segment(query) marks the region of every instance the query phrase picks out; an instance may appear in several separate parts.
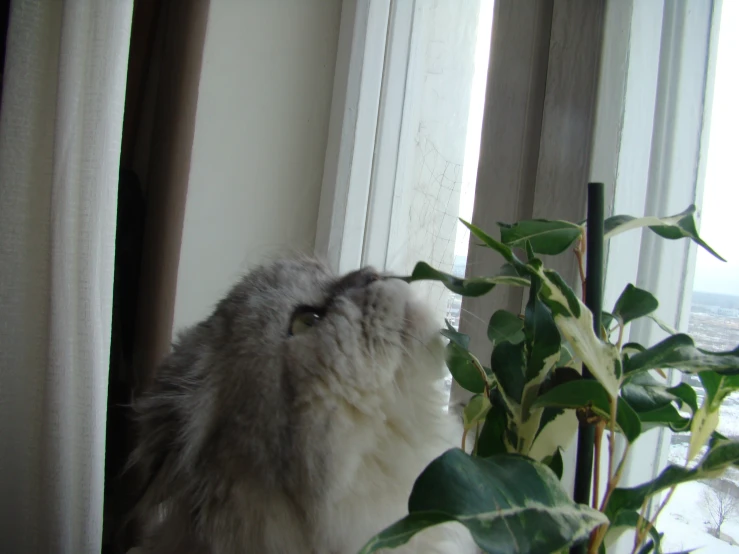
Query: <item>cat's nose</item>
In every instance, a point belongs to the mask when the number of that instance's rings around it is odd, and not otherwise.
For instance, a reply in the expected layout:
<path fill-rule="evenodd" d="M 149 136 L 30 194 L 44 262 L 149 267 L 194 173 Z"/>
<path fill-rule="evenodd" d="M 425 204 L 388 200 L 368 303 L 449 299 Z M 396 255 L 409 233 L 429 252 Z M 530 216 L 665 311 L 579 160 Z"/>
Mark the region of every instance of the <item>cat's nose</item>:
<path fill-rule="evenodd" d="M 342 278 L 339 284 L 339 289 L 346 290 L 357 288 L 363 288 L 375 281 L 379 280 L 380 276 L 374 268 L 370 267 L 366 267 L 348 274 Z"/>

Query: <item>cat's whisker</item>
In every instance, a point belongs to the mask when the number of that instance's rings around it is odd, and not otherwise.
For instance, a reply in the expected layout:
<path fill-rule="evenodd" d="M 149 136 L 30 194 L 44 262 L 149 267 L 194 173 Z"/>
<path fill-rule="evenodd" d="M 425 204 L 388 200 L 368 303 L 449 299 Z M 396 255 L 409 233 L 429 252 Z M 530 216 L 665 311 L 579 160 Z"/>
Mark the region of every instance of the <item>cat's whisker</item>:
<path fill-rule="evenodd" d="M 467 309 L 463 307 L 460 309 L 460 313 L 464 313 L 476 320 L 485 325 L 486 329 L 488 325 L 488 321 L 487 321 L 468 309 Z"/>

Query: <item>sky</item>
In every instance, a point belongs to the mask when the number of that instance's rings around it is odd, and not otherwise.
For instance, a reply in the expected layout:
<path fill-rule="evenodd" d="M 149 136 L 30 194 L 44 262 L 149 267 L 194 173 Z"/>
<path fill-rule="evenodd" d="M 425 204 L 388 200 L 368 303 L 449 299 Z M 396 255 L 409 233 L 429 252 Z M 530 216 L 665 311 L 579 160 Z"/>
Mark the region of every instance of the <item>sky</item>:
<path fill-rule="evenodd" d="M 494 0 L 480 0 L 474 70 L 468 119 L 465 156 L 463 164 L 462 187 L 460 198 L 459 217 L 471 222 L 473 207 L 476 177 L 478 164 L 482 125 L 487 74 L 489 63 L 490 47 L 492 27 Z M 455 247 L 455 255 L 466 256 L 468 247 L 469 233 L 466 228 L 459 224 L 457 229 Z"/>
<path fill-rule="evenodd" d="M 739 169 L 736 164 L 739 157 L 739 69 L 739 0 L 725 0 L 723 4 L 721 18 L 707 160 L 707 165 L 700 234 L 704 240 L 726 259 L 727 263 L 721 262 L 702 250 L 698 251 L 694 284 L 694 290 L 716 292 L 739 296 Z"/>

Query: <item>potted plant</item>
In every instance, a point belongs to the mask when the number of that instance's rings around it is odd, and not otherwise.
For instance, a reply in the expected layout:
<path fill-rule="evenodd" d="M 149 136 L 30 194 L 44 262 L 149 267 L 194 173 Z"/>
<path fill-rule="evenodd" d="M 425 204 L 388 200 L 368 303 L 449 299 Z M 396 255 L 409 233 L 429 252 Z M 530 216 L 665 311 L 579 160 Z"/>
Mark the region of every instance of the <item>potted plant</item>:
<path fill-rule="evenodd" d="M 470 353 L 469 338 L 447 325 L 447 364 L 456 383 L 473 394 L 464 409 L 464 436 L 460 438 L 460 448 L 449 450 L 429 464 L 417 479 L 409 499 L 409 515 L 373 537 L 360 553 L 401 546 L 422 529 L 447 521 L 458 521 L 467 527 L 482 550 L 489 553 L 602 552 L 626 529 L 634 529 L 633 553 L 661 552 L 660 535 L 654 523 L 676 487 L 690 481 L 717 477 L 739 461 L 739 443 L 716 433 L 720 405 L 730 393 L 739 389 L 739 348 L 728 352 L 713 353 L 697 348 L 691 336 L 677 332 L 653 316 L 659 302 L 652 293 L 628 283 L 610 312 L 602 310 L 603 242 L 621 233 L 646 227 L 665 240 L 688 238 L 720 258 L 697 234 L 693 206 L 679 214 L 664 218 L 616 216 L 603 220 L 603 184 L 589 184 L 587 222 L 532 220 L 500 225 L 499 240 L 463 221 L 476 239 L 505 259 L 498 275 L 461 279 L 418 262 L 408 281 L 438 280 L 451 291 L 469 297 L 485 295 L 498 285 L 528 287 L 528 301 L 523 314 L 497 311 L 491 315 L 487 334 L 494 347 L 489 366 Z M 690 433 L 689 453 L 683 465 L 669 465 L 654 479 L 635 487 L 618 486 L 632 444 L 644 431 L 657 426 Z M 569 439 L 551 422 L 573 410 L 577 417 L 577 459 L 573 496 L 560 483 L 564 464 L 560 448 Z M 583 300 L 556 272 L 544 267 L 539 255 L 562 255 L 573 249 L 581 272 Z M 625 326 L 646 316 L 668 333 L 668 338 L 651 347 L 623 342 Z M 664 385 L 668 369 L 697 374 L 706 393 L 700 406 L 695 390 L 687 384 Z M 532 454 L 538 441 L 557 445 L 543 456 Z M 606 490 L 599 490 L 601 459 L 607 460 Z M 615 446 L 617 432 L 624 436 L 627 445 L 620 456 Z M 660 502 L 650 515 L 646 506 L 653 497 Z"/>

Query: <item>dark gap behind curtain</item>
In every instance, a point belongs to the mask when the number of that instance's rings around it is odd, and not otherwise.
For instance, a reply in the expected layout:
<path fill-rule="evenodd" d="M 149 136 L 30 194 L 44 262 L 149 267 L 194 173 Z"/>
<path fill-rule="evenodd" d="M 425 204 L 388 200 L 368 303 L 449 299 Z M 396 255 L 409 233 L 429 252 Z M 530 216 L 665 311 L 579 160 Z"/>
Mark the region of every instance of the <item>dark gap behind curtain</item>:
<path fill-rule="evenodd" d="M 133 540 L 130 530 L 123 523 L 133 504 L 134 476 L 122 473 L 135 439 L 130 422 L 130 404 L 135 386 L 135 371 L 133 366 L 135 333 L 146 213 L 145 177 L 136 172 L 135 153 L 141 132 L 147 83 L 156 69 L 152 65 L 163 0 L 135 1 L 134 7 L 129 54 L 118 195 L 114 282 L 106 436 L 103 542 L 102 554 L 114 554 L 127 551 Z"/>

